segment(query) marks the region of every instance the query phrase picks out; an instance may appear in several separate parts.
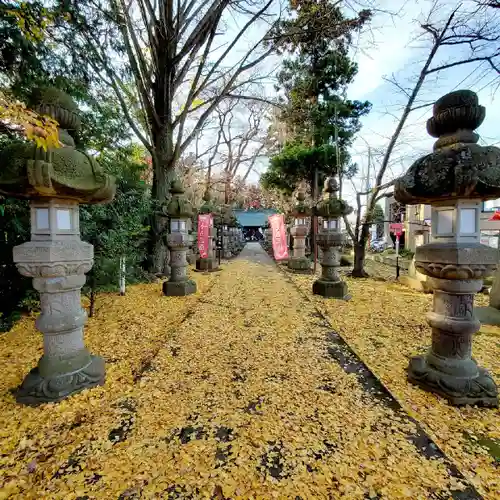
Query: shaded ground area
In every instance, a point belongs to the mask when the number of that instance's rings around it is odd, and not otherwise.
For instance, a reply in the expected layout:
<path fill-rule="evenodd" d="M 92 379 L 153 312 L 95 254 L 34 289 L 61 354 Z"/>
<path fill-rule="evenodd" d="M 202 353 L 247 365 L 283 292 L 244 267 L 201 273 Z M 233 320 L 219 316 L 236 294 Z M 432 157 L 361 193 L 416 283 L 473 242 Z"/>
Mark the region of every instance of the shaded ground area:
<path fill-rule="evenodd" d="M 132 287 L 126 297 L 105 296 L 100 313 L 87 327 L 88 347 L 108 358 L 108 380 L 105 387 L 81 393 L 63 403 L 34 409 L 16 406 L 10 393 L 39 355 L 40 338 L 36 337 L 31 319 L 23 320 L 13 331 L 0 338 L 0 361 L 7 371 L 0 381 L 0 485 L 5 498 L 216 498 L 287 498 L 298 499 L 321 498 L 480 498 L 477 492 L 429 438 L 425 431 L 405 412 L 336 333 L 349 324 L 337 316 L 353 319 L 351 307 L 358 307 L 359 302 L 322 304 L 319 299 L 307 300 L 304 296 L 311 277 L 298 278 L 282 274 L 257 244 L 249 244 L 238 258 L 216 275 L 193 274 L 201 290 L 194 297 L 162 298 L 159 285 Z M 370 321 L 362 316 L 352 324 L 352 330 L 359 331 L 359 321 Z M 363 280 L 367 288 L 386 284 Z"/>

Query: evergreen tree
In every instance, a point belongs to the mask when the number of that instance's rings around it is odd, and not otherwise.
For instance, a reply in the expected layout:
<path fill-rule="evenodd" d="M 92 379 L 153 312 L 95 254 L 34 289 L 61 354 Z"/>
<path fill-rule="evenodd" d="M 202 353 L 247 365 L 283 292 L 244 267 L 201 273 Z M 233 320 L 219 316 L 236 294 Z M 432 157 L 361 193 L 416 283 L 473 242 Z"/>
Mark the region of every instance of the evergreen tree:
<path fill-rule="evenodd" d="M 369 102 L 352 101 L 345 98 L 343 91 L 356 75 L 357 67 L 350 59 L 348 53 L 353 32 L 364 24 L 370 17 L 369 12 L 363 11 L 354 19 L 346 19 L 336 2 L 329 0 L 297 0 L 291 2 L 290 9 L 294 16 L 290 19 L 282 22 L 277 26 L 274 40 L 277 50 L 290 55 L 284 60 L 282 70 L 278 76 L 277 90 L 282 91 L 284 108 L 281 118 L 285 123 L 291 138 L 281 151 L 271 159 L 269 170 L 261 177 L 264 187 L 272 187 L 291 193 L 299 180 L 306 180 L 314 192 L 315 170 L 320 183 L 326 175 L 336 174 L 353 175 L 356 167 L 351 165 L 348 149 L 354 135 L 360 128 L 360 118 L 370 110 Z"/>

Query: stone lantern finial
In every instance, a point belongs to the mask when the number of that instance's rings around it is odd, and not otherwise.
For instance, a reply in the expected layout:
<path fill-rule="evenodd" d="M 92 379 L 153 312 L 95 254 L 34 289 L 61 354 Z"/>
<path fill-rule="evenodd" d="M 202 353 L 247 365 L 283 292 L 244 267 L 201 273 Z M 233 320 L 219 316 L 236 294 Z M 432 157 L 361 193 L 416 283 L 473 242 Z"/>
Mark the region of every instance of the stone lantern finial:
<path fill-rule="evenodd" d="M 325 179 L 323 192 L 324 192 L 326 198 L 328 198 L 337 197 L 337 193 L 339 189 L 338 183 L 335 177 L 331 176 Z"/>
<path fill-rule="evenodd" d="M 398 202 L 408 204 L 430 204 L 432 209 L 431 224 L 431 242 L 416 249 L 415 268 L 427 276 L 434 291 L 433 311 L 427 315 L 432 331 L 432 345 L 427 355 L 411 358 L 408 369 L 408 379 L 426 390 L 439 394 L 455 405 L 476 404 L 487 406 L 498 406 L 497 388 L 490 374 L 478 365 L 472 357 L 472 335 L 479 330 L 480 324 L 474 315 L 474 296 L 482 287 L 482 280 L 493 272 L 497 266 L 497 250 L 480 243 L 480 214 L 482 201 L 500 197 L 500 148 L 477 145 L 478 136 L 474 131 L 485 119 L 485 108 L 479 105 L 477 95 L 470 90 L 459 90 L 445 95 L 435 103 L 432 116 L 427 122 L 427 130 L 431 136 L 438 138 L 431 153 L 417 160 L 402 178 L 395 182 L 395 197 Z"/>
<path fill-rule="evenodd" d="M 41 313 L 36 322 L 36 327 L 44 335 L 44 353 L 37 365 L 26 377 L 15 395 L 19 402 L 32 405 L 59 401 L 79 391 L 104 383 L 105 367 L 103 358 L 89 353 L 84 344 L 83 330 L 88 317 L 81 306 L 81 289 L 93 264 L 93 246 L 80 240 L 79 203 L 102 203 L 111 201 L 115 193 L 115 180 L 101 169 L 96 160 L 75 148 L 75 143 L 68 130 L 78 130 L 80 123 L 77 107 L 71 97 L 56 88 L 42 88 L 34 91 L 30 101 L 33 109 L 58 121 L 61 147 L 44 150 L 29 142 L 11 144 L 0 150 L 0 192 L 8 196 L 31 199 L 31 240 L 13 248 L 14 260 L 21 275 L 33 278 L 33 286 L 40 294 Z"/>
<path fill-rule="evenodd" d="M 478 98 L 474 92 L 467 90 L 461 90 L 447 94 L 435 103 L 433 107 L 433 116 L 427 120 L 427 130 L 430 135 L 438 139 L 434 145 L 434 150 L 460 143 L 477 143 L 479 139 L 479 135 L 473 132 L 484 120 L 486 111 L 484 106 L 479 105 Z"/>

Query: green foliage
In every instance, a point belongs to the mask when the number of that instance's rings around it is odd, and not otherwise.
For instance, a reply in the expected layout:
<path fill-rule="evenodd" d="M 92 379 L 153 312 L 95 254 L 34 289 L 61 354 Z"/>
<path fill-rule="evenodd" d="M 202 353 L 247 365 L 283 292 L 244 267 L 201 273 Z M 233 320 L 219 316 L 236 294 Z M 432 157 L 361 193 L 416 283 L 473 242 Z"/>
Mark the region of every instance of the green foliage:
<path fill-rule="evenodd" d="M 317 169 L 318 173 L 318 180 L 321 185 L 325 177 L 334 173 L 338 173 L 339 167 L 337 160 L 336 147 L 328 144 L 322 144 L 316 147 L 309 147 L 300 143 L 287 143 L 279 154 L 271 158 L 270 164 L 268 169 L 261 177 L 261 183 L 264 189 L 277 189 L 285 194 L 290 195 L 296 188 L 298 182 L 305 179 L 312 187 L 314 183 L 315 170 Z M 354 175 L 356 169 L 356 165 L 351 165 L 348 172 L 346 168 L 346 175 Z"/>
<path fill-rule="evenodd" d="M 80 211 L 82 239 L 94 245 L 95 260 L 84 290 L 93 296 L 97 291 L 117 290 L 119 282 L 119 259 L 123 256 L 126 260 L 128 282 L 135 281 L 144 277 L 141 266 L 146 250 L 146 245 L 149 228 L 146 222 L 151 210 L 151 201 L 147 186 L 141 178 L 145 165 L 138 162 L 133 158 L 134 146 L 101 155 L 99 161 L 106 171 L 117 176 L 117 192 L 112 204 L 83 206 Z"/>
<path fill-rule="evenodd" d="M 22 301 L 27 297 L 28 291 L 32 289 L 31 280 L 20 275 L 13 261 L 13 247 L 29 240 L 29 202 L 6 198 L 0 196 L 0 331 L 8 331 L 11 327 L 13 322 L 18 319 Z"/>
<path fill-rule="evenodd" d="M 355 19 L 346 19 L 337 3 L 331 0 L 295 0 L 290 3 L 294 15 L 276 26 L 274 36 L 275 46 L 278 51 L 290 54 L 290 58 L 284 60 L 278 79 L 277 90 L 284 93 L 284 109 L 280 117 L 294 137 L 280 153 L 272 158 L 269 170 L 262 178 L 263 185 L 289 194 L 300 180 L 306 180 L 313 189 L 314 171 L 318 170 L 318 181 L 322 182 L 324 177 L 332 174 L 353 175 L 356 167 L 350 164 L 348 150 L 354 135 L 360 128 L 360 118 L 370 110 L 369 102 L 350 101 L 342 95 L 342 91 L 354 78 L 357 72 L 357 65 L 350 60 L 348 53 L 353 31 L 363 25 L 371 17 L 365 10 Z"/>
<path fill-rule="evenodd" d="M 415 253 L 409 249 L 403 248 L 404 249 L 400 249 L 399 253 L 400 257 L 406 259 L 410 260 L 414 258 Z"/>

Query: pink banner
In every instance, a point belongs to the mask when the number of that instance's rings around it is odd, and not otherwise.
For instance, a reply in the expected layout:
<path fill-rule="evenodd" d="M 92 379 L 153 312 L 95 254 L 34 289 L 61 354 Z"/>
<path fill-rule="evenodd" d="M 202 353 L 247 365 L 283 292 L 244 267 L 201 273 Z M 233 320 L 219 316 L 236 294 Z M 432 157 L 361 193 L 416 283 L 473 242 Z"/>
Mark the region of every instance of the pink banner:
<path fill-rule="evenodd" d="M 201 258 L 208 258 L 209 252 L 209 235 L 210 229 L 212 225 L 212 214 L 199 214 L 198 217 L 198 247 L 199 253 Z"/>
<path fill-rule="evenodd" d="M 288 252 L 286 235 L 284 223 L 284 216 L 281 214 L 276 214 L 268 217 L 272 232 L 272 243 L 274 256 L 275 260 L 283 260 L 288 258 Z"/>

